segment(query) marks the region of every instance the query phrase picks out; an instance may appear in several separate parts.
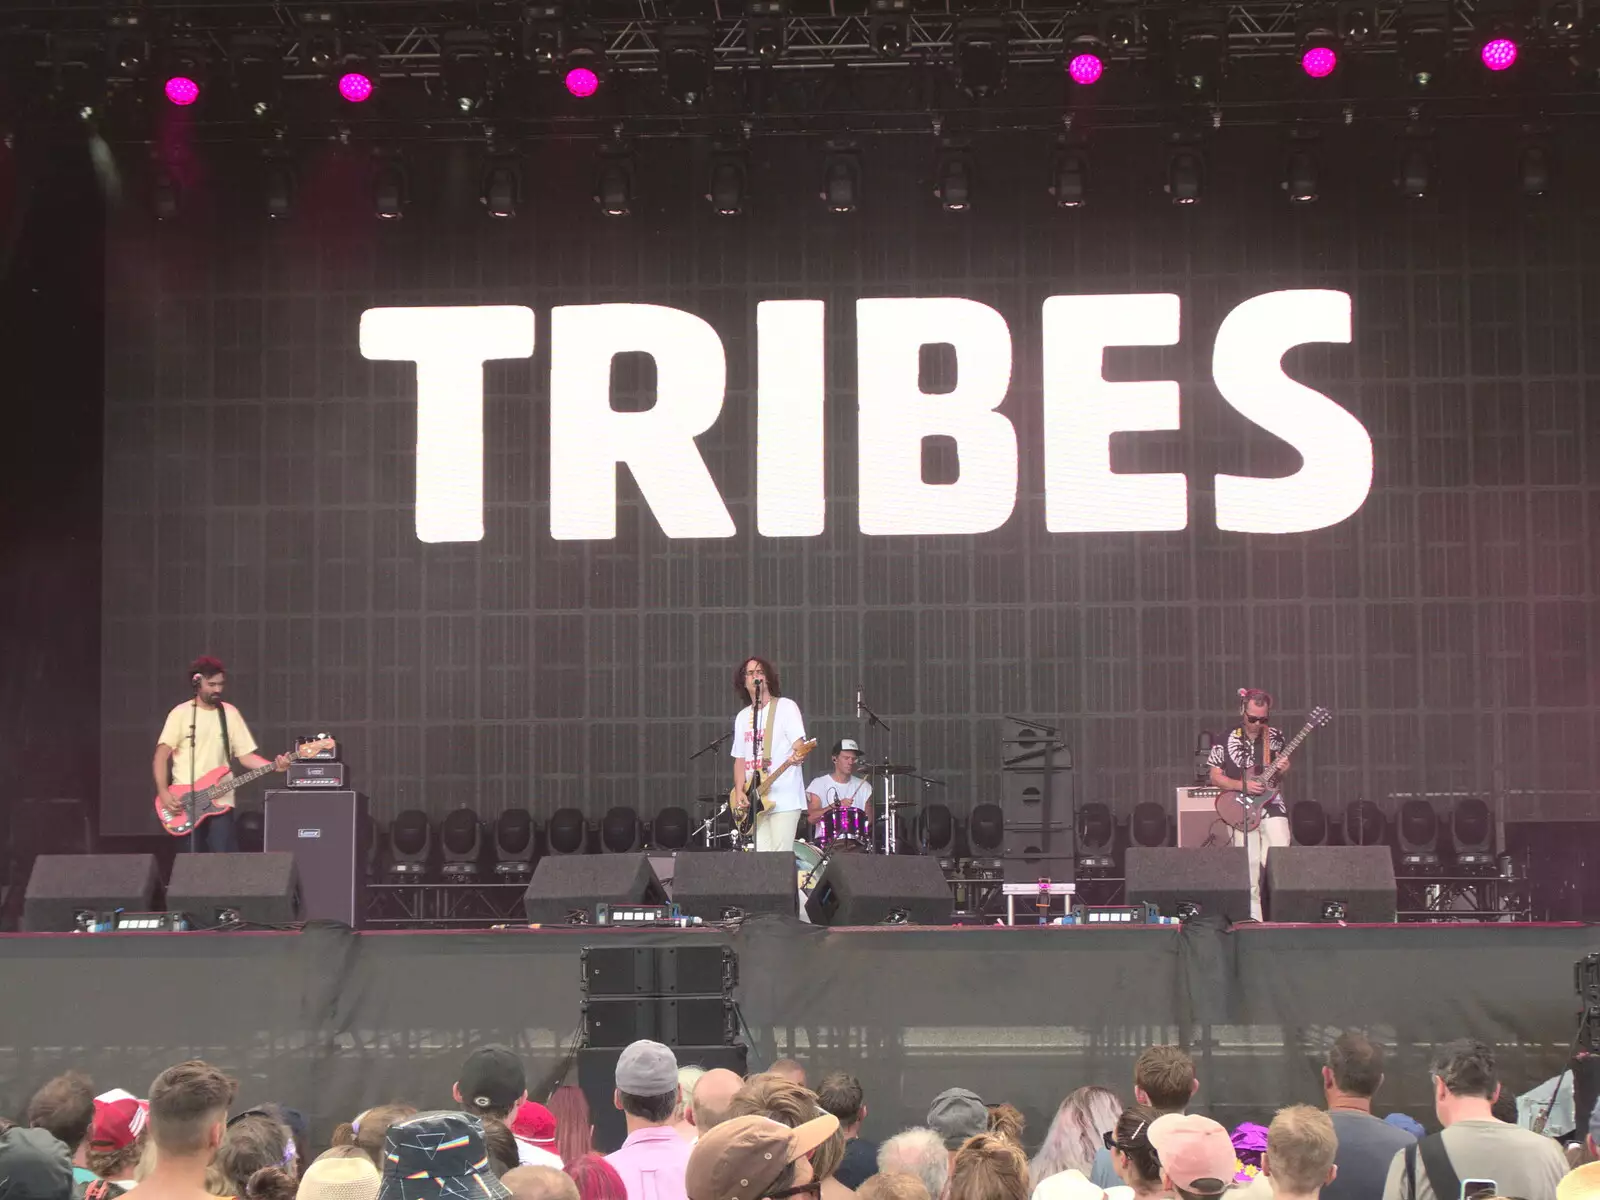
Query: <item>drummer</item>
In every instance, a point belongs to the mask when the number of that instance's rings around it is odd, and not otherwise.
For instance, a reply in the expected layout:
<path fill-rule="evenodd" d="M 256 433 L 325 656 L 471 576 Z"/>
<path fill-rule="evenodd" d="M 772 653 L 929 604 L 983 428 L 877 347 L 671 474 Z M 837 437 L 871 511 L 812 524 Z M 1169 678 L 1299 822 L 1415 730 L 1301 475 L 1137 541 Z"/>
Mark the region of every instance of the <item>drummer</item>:
<path fill-rule="evenodd" d="M 828 812 L 839 809 L 854 808 L 862 810 L 869 825 L 871 821 L 870 800 L 873 788 L 868 780 L 854 777 L 854 769 L 863 756 L 856 740 L 846 738 L 839 741 L 832 748 L 832 773 L 812 779 L 807 788 L 807 819 L 814 829 L 821 823 Z"/>

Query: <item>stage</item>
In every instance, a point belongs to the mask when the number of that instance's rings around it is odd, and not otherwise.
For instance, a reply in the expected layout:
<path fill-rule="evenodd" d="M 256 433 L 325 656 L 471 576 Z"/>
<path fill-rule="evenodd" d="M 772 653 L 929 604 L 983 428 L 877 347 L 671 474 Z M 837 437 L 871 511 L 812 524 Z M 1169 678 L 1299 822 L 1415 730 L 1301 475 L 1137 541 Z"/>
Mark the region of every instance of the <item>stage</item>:
<path fill-rule="evenodd" d="M 0 1076 L 5 1079 L 2 1111 L 20 1111 L 33 1087 L 68 1066 L 88 1071 L 97 1086 L 142 1090 L 162 1067 L 191 1055 L 212 1059 L 241 1078 L 240 1104 L 279 1099 L 308 1112 L 318 1141 L 365 1106 L 394 1099 L 442 1106 L 467 1047 L 503 1040 L 523 1054 L 535 1094 L 561 1081 L 580 1027 L 580 952 L 589 945 L 728 943 L 738 955 L 740 978 L 736 996 L 751 1038 L 752 1071 L 783 1054 L 798 1057 L 816 1080 L 836 1068 L 861 1077 L 871 1111 L 869 1136 L 882 1137 L 919 1120 L 932 1095 L 957 1084 L 1022 1107 L 1037 1138 L 1065 1092 L 1092 1081 L 1127 1091 L 1134 1058 L 1148 1043 L 1177 1040 L 1192 1049 L 1201 1082 L 1198 1107 L 1226 1122 L 1265 1118 L 1281 1103 L 1318 1100 L 1316 1065 L 1340 1029 L 1361 1027 L 1393 1049 L 1379 1108 L 1430 1117 L 1426 1065 L 1433 1044 L 1469 1034 L 1495 1044 L 1506 1087 L 1520 1091 L 1560 1070 L 1576 1025 L 1573 963 L 1600 948 L 1600 931 L 1585 925 L 1246 926 L 1226 931 L 1200 924 L 1161 928 L 820 928 L 764 917 L 735 930 L 642 932 L 577 929 L 383 933 L 314 925 L 299 933 L 16 935 L 0 938 Z"/>

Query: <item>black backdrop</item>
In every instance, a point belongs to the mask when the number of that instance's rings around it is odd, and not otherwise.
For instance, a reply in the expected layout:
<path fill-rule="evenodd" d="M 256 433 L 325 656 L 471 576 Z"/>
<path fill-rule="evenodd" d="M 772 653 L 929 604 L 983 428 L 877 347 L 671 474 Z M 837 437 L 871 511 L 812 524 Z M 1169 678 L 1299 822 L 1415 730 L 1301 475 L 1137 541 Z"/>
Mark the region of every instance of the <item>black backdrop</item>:
<path fill-rule="evenodd" d="M 1061 718 L 1078 767 L 1078 796 L 1128 807 L 1186 781 L 1197 730 L 1222 727 L 1234 688 L 1249 683 L 1277 692 L 1287 722 L 1318 702 L 1338 716 L 1311 744 L 1296 793 L 1336 804 L 1413 792 L 1592 792 L 1597 729 L 1594 346 L 1600 343 L 1600 231 L 1579 216 L 1590 168 L 1569 155 L 1554 195 L 1532 202 L 1513 196 L 1514 132 L 1486 124 L 1442 131 L 1438 195 L 1409 204 L 1395 196 L 1393 134 L 1367 127 L 1329 132 L 1322 201 L 1293 211 L 1276 186 L 1284 145 L 1278 131 L 1224 128 L 1213 142 L 1207 202 L 1178 212 L 1160 195 L 1160 136 L 1136 130 L 1094 143 L 1095 199 L 1079 214 L 1052 210 L 1041 173 L 1048 140 L 1016 134 L 980 140 L 977 211 L 943 215 L 930 198 L 931 141 L 908 135 L 868 145 L 865 210 L 842 221 L 818 211 L 815 148 L 797 139 L 755 142 L 751 214 L 716 220 L 700 200 L 704 147 L 668 139 L 639 148 L 645 212 L 606 223 L 589 202 L 589 147 L 543 146 L 530 155 L 520 218 L 493 225 L 472 199 L 479 163 L 470 147 L 412 149 L 413 210 L 398 224 L 371 220 L 361 152 L 319 146 L 302 155 L 296 218 L 270 225 L 256 213 L 256 162 L 230 146 L 199 150 L 182 219 L 157 225 L 134 203 L 112 215 L 107 260 L 102 757 L 102 827 L 113 834 L 148 831 L 148 754 L 165 709 L 184 696 L 184 665 L 203 650 L 230 663 L 235 696 L 267 749 L 298 732 L 332 729 L 376 810 L 581 806 L 594 818 L 615 803 L 651 812 L 721 784 L 726 760 L 685 758 L 727 725 L 732 665 L 751 651 L 771 656 L 824 742 L 851 731 L 856 686 L 894 727 L 893 754 L 946 781 L 956 811 L 998 796 L 998 716 L 1011 711 Z M 557 543 L 548 535 L 548 336 L 551 305 L 625 300 L 676 305 L 709 320 L 726 344 L 730 387 L 721 420 L 698 442 L 739 529 L 728 541 L 668 541 L 623 472 L 617 540 Z M 1016 359 L 1006 411 L 1023 447 L 1018 505 L 1003 529 L 968 538 L 866 538 L 856 527 L 853 300 L 877 295 L 963 295 L 995 306 L 1011 325 Z M 1188 472 L 1192 520 L 1176 534 L 1064 535 L 1044 532 L 1039 448 L 1039 306 L 1052 293 L 1175 291 L 1184 305 L 1181 345 L 1108 354 L 1108 377 L 1180 381 L 1182 431 L 1118 437 L 1116 468 Z M 1303 536 L 1218 533 L 1209 492 L 1215 471 L 1281 475 L 1297 455 L 1229 409 L 1210 382 L 1216 324 L 1241 299 L 1280 287 L 1340 287 L 1354 296 L 1354 343 L 1292 350 L 1286 369 L 1355 412 L 1375 441 L 1375 486 L 1361 511 L 1336 527 Z M 526 303 L 539 315 L 537 356 L 486 367 L 487 535 L 482 544 L 424 545 L 413 534 L 415 372 L 411 364 L 366 362 L 356 346 L 360 312 L 373 305 Z M 828 531 L 811 539 L 761 539 L 753 511 L 755 302 L 785 297 L 828 301 Z M 648 376 L 622 363 L 618 388 L 648 393 Z"/>

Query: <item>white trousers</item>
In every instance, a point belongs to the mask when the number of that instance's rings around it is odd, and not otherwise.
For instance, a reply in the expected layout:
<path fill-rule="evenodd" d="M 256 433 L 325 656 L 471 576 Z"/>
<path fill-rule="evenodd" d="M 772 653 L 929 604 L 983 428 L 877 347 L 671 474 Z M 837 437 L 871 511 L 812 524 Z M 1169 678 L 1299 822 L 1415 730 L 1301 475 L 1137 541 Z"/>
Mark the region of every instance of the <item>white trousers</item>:
<path fill-rule="evenodd" d="M 799 821 L 803 813 L 799 810 L 769 812 L 758 816 L 755 825 L 755 849 L 759 852 L 779 852 L 792 853 Z"/>
<path fill-rule="evenodd" d="M 1264 818 L 1256 830 L 1247 833 L 1236 829 L 1232 831 L 1232 845 L 1246 847 L 1250 885 L 1251 917 L 1258 921 L 1263 919 L 1261 901 L 1261 885 L 1265 874 L 1268 855 L 1272 847 L 1287 847 L 1291 843 L 1290 826 L 1287 817 L 1272 816 Z"/>

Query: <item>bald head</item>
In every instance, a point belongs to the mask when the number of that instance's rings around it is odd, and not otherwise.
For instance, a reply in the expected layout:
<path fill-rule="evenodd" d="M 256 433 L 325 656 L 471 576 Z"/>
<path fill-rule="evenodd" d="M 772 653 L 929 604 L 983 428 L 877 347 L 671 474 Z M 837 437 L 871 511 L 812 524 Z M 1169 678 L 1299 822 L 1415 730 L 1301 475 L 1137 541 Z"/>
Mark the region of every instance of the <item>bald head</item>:
<path fill-rule="evenodd" d="M 793 1058 L 783 1058 L 776 1061 L 771 1065 L 766 1073 L 778 1076 L 802 1087 L 807 1087 L 806 1072 L 804 1066 Z"/>
<path fill-rule="evenodd" d="M 548 1166 L 518 1166 L 509 1171 L 501 1178 L 501 1182 L 509 1189 L 514 1200 L 579 1200 L 579 1193 L 575 1183 L 565 1172 Z"/>
<path fill-rule="evenodd" d="M 744 1081 L 739 1075 L 728 1069 L 718 1068 L 706 1072 L 699 1080 L 695 1088 L 692 1101 L 692 1110 L 695 1127 L 699 1133 L 703 1134 L 727 1118 L 730 1105 L 734 1097 L 742 1088 Z"/>

